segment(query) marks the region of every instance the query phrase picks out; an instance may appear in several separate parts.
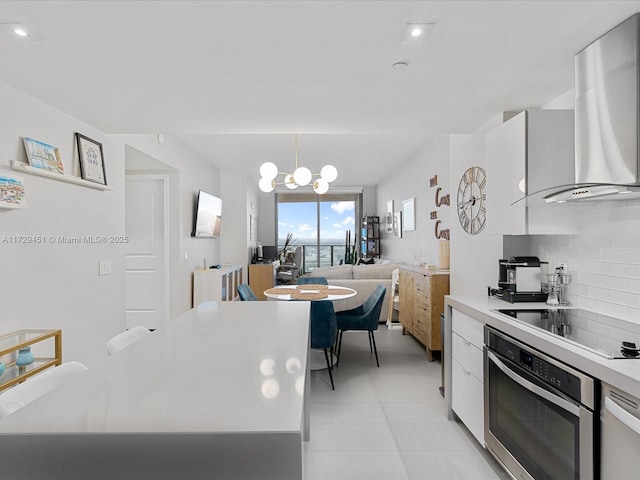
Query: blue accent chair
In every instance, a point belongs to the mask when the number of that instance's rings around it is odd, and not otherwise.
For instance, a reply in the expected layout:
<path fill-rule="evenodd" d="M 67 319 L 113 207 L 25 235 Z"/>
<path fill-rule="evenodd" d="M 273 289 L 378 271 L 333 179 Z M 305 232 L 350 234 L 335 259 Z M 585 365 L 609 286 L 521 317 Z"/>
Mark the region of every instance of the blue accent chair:
<path fill-rule="evenodd" d="M 240 297 L 241 301 L 259 301 L 259 299 L 252 290 L 249 285 L 245 284 L 240 284 L 237 288 L 238 293 Z"/>
<path fill-rule="evenodd" d="M 340 354 L 341 350 L 342 336 L 345 331 L 368 331 L 369 338 L 370 350 L 375 353 L 376 363 L 379 368 L 379 363 L 375 338 L 373 332 L 378 329 L 380 313 L 386 291 L 386 287 L 382 285 L 378 285 L 363 305 L 350 310 L 341 311 L 336 314 L 338 335 L 337 360 L 336 366 L 339 366 Z"/>

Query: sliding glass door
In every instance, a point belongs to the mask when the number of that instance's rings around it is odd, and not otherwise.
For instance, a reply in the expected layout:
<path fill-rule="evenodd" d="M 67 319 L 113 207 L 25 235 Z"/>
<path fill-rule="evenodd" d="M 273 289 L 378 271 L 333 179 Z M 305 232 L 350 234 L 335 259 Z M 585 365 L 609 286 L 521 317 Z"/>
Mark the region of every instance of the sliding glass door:
<path fill-rule="evenodd" d="M 283 247 L 288 234 L 292 234 L 294 239 L 294 246 L 302 245 L 304 253 L 304 271 L 308 272 L 315 268 L 336 265 L 350 261 L 353 248 L 356 243 L 360 213 L 361 195 L 356 193 L 352 194 L 332 194 L 318 195 L 314 194 L 280 193 L 277 197 L 277 217 L 278 249 Z"/>

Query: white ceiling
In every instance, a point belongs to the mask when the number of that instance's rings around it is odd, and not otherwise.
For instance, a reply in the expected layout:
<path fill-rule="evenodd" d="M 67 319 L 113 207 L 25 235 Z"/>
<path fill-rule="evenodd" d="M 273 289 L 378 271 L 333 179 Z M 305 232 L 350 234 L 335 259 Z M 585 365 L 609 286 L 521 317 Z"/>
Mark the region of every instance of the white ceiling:
<path fill-rule="evenodd" d="M 177 135 L 215 164 L 257 175 L 259 164 L 269 159 L 283 170 L 294 167 L 294 133 L 299 133 L 299 162 L 317 172 L 323 163 L 334 163 L 340 172 L 336 185 L 374 185 L 392 173 L 395 165 L 411 156 L 436 133 L 471 133 L 503 111 L 537 107 L 573 88 L 573 56 L 587 44 L 640 9 L 640 1 L 76 1 L 0 1 L 0 23 L 21 22 L 45 38 L 40 42 L 22 42 L 0 32 L 0 81 L 24 91 L 108 133 L 161 133 Z M 435 22 L 437 26 L 424 44 L 402 40 L 404 25 L 413 22 Z M 389 67 L 396 61 L 408 61 L 409 68 L 396 72 Z"/>

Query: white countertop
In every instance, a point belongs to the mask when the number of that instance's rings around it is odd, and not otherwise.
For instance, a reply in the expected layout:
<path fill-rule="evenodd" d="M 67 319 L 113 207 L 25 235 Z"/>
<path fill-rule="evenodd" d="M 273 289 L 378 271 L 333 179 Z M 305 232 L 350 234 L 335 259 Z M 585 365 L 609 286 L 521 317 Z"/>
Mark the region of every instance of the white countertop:
<path fill-rule="evenodd" d="M 547 307 L 545 303 L 509 303 L 495 297 L 464 295 L 451 295 L 445 297 L 445 304 L 451 307 L 464 312 L 481 321 L 505 333 L 602 381 L 612 385 L 635 396 L 640 398 L 640 358 L 634 359 L 608 359 L 569 343 L 560 338 L 518 321 L 500 313 L 491 311 L 495 309 L 538 309 Z"/>
<path fill-rule="evenodd" d="M 309 335 L 309 302 L 205 302 L 122 351 L 107 359 L 102 365 L 90 369 L 61 387 L 26 406 L 0 422 L 0 435 L 22 433 L 204 433 L 300 432 L 303 413 L 303 399 Z"/>

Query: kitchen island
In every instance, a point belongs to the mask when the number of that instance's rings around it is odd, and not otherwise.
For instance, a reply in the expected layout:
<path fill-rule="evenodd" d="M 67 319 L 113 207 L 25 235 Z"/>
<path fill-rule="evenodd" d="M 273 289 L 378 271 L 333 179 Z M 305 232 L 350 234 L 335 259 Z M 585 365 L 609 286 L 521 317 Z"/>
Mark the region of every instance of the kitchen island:
<path fill-rule="evenodd" d="M 205 302 L 61 387 L 0 421 L 0 449 L 3 453 L 2 478 L 17 480 L 40 478 L 55 480 L 137 478 L 200 480 L 204 478 L 298 480 L 303 476 L 302 460 L 303 440 L 309 436 L 308 382 L 309 302 Z"/>

